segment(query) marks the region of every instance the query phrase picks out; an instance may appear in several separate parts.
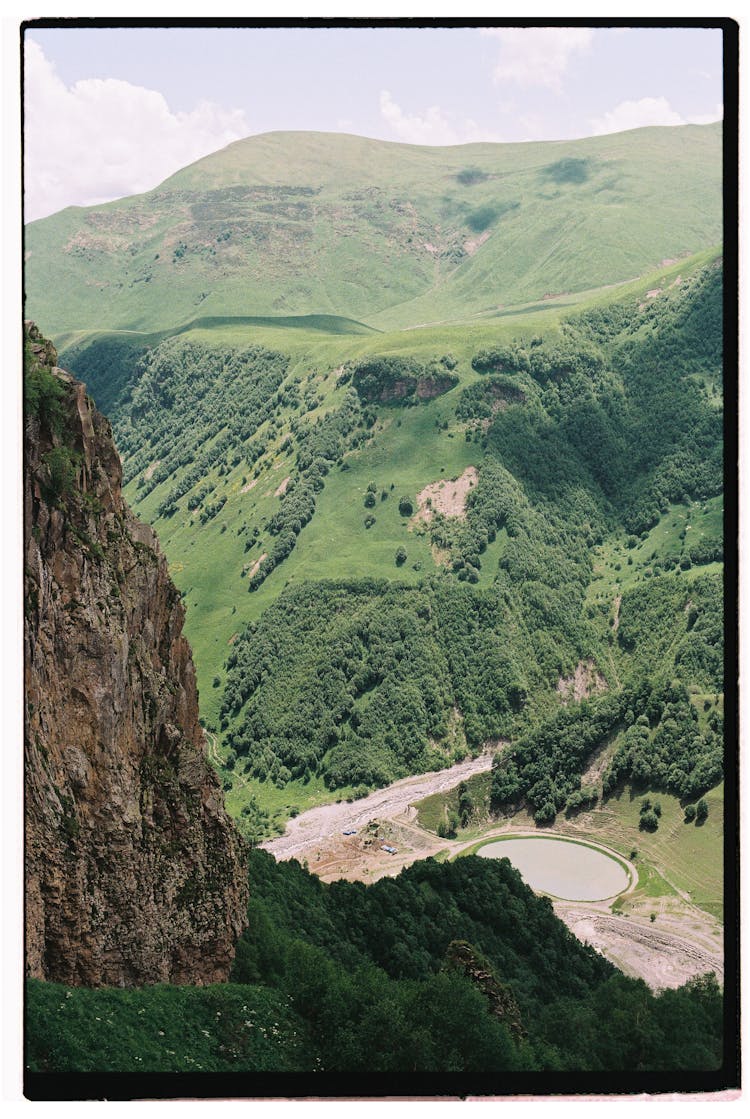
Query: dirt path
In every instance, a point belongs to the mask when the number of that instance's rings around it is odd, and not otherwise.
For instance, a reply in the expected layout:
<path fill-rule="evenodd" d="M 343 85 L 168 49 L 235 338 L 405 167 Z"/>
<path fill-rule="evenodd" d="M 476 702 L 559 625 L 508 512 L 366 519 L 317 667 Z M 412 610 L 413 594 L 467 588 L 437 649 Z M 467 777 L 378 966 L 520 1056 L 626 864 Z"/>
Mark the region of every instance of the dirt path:
<path fill-rule="evenodd" d="M 204 735 L 206 742 L 206 751 L 209 759 L 216 769 L 221 765 L 217 745 L 217 738 L 215 734 L 209 731 L 204 729 Z"/>
<path fill-rule="evenodd" d="M 643 979 L 653 989 L 673 988 L 683 984 L 693 977 L 711 971 L 715 973 L 719 982 L 723 982 L 723 958 L 720 943 L 713 944 L 696 930 L 689 939 L 670 930 L 658 928 L 655 923 L 634 917 L 627 917 L 605 912 L 595 907 L 574 903 L 554 902 L 555 913 L 581 941 L 588 943 L 618 966 L 624 973 Z"/>
<path fill-rule="evenodd" d="M 494 753 L 486 753 L 446 769 L 403 779 L 351 803 L 344 802 L 320 806 L 303 813 L 288 822 L 285 835 L 265 842 L 261 845 L 279 860 L 293 858 L 310 860 L 333 840 L 341 839 L 343 830 L 355 829 L 359 831 L 374 821 L 386 821 L 408 814 L 409 806 L 432 794 L 451 789 L 470 776 L 490 769 Z M 446 842 L 418 829 L 435 849 L 445 848 Z M 424 857 L 423 848 L 413 858 Z"/>

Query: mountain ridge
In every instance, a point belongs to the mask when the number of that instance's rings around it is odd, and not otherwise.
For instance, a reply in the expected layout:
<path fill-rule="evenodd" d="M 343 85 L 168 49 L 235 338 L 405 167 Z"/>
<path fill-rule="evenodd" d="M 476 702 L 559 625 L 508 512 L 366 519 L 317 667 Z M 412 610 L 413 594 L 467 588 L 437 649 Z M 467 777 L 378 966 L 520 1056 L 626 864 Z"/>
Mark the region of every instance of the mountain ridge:
<path fill-rule="evenodd" d="M 721 241 L 721 125 L 647 129 L 573 141 L 429 148 L 326 133 L 269 133 L 239 141 L 180 170 L 150 192 L 94 207 L 65 211 L 30 224 L 26 229 L 28 312 L 53 339 L 63 331 L 94 328 L 150 330 L 179 327 L 198 316 L 339 315 L 387 330 L 439 318 L 462 318 L 507 305 L 625 280 Z M 52 291 L 42 278 L 52 268 L 59 280 Z"/>

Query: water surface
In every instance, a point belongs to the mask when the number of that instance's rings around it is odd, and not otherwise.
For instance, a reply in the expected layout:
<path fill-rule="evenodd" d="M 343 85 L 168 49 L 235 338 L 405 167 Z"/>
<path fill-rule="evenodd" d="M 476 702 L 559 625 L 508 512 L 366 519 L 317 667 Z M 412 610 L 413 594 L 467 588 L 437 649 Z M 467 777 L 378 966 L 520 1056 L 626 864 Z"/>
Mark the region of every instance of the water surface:
<path fill-rule="evenodd" d="M 629 884 L 629 876 L 624 866 L 605 852 L 577 843 L 550 837 L 529 836 L 495 841 L 482 846 L 476 853 L 485 858 L 508 858 L 521 874 L 524 880 L 532 889 L 564 900 L 583 901 L 601 900 L 620 894 Z"/>

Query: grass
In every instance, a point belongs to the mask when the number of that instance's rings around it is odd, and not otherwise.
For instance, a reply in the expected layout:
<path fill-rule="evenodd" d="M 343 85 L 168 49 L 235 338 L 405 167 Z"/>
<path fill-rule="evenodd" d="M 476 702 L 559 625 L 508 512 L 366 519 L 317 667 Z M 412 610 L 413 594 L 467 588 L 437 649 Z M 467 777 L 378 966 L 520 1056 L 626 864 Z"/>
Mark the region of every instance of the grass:
<path fill-rule="evenodd" d="M 723 788 L 722 784 L 705 794 L 710 814 L 702 825 L 684 823 L 684 809 L 677 798 L 667 793 L 625 787 L 607 801 L 598 803 L 594 809 L 568 817 L 560 813 L 554 824 L 554 832 L 577 841 L 598 843 L 629 859 L 633 850 L 637 852 L 634 862 L 639 873 L 637 888 L 617 907 L 621 911 L 643 899 L 681 895 L 699 908 L 720 919 L 723 915 Z M 423 799 L 417 806 L 419 825 L 436 833 L 438 824 L 452 810 L 457 810 L 458 798 L 455 789 Z M 477 840 L 464 854 L 473 853 L 488 840 L 486 832 L 503 822 L 490 817 L 485 808 L 478 811 L 477 823 L 456 833 L 459 841 Z M 661 803 L 662 813 L 657 831 L 652 833 L 639 830 L 641 801 L 647 796 Z M 476 804 L 488 804 L 491 774 L 487 773 L 470 779 L 469 786 Z M 522 810 L 512 818 L 513 830 L 546 832 L 537 828 L 530 814 Z"/>
<path fill-rule="evenodd" d="M 458 828 L 457 838 L 461 840 L 469 839 L 476 835 L 480 835 L 485 829 L 490 816 L 485 807 L 489 802 L 491 779 L 491 771 L 472 775 L 466 780 L 467 789 L 476 808 L 467 828 Z M 447 820 L 449 811 L 458 812 L 458 789 L 452 789 L 445 792 L 434 793 L 417 803 L 417 819 L 419 826 L 436 834 L 440 823 Z"/>
<path fill-rule="evenodd" d="M 460 384 L 446 395 L 412 408 L 381 408 L 370 443 L 346 455 L 345 470 L 334 465 L 317 500 L 316 514 L 300 535 L 295 550 L 251 595 L 243 573 L 267 551 L 268 539 L 262 527 L 279 503 L 274 490 L 294 470 L 291 455 L 280 450 L 287 426 L 279 433 L 260 462 L 263 469 L 251 491 L 241 492 L 252 474 L 243 462 L 222 478 L 213 472 L 206 475 L 217 496 L 228 497 L 218 517 L 201 526 L 198 516 L 181 511 L 168 520 L 156 518 L 156 509 L 176 480 L 169 479 L 140 501 L 134 480 L 125 491 L 138 516 L 154 524 L 187 607 L 186 633 L 192 645 L 196 665 L 202 716 L 207 726 L 217 728 L 226 661 L 233 640 L 247 622 L 257 619 L 287 584 L 313 579 L 367 576 L 415 583 L 439 569 L 424 528 L 399 515 L 397 502 L 403 494 L 413 499 L 429 482 L 454 478 L 483 458 L 481 444 L 465 441 L 465 425 L 455 421 L 455 403 L 462 388 L 480 379 L 469 363 L 478 350 L 518 334 L 522 320 L 507 318 L 501 324 L 484 321 L 370 335 L 331 334 L 299 324 L 285 327 L 234 321 L 203 325 L 189 334 L 197 340 L 228 345 L 260 344 L 289 354 L 289 377 L 314 386 L 322 402 L 306 419 L 313 420 L 338 404 L 337 371 L 341 364 L 367 353 L 412 355 L 426 361 L 447 352 L 455 356 Z M 597 612 L 611 612 L 616 595 L 647 572 L 655 556 L 678 555 L 682 536 L 715 535 L 721 530 L 721 498 L 700 505 L 672 506 L 645 539 L 629 551 L 622 540 L 613 538 L 598 549 L 587 604 Z M 507 536 L 502 530 L 483 556 L 479 587 L 488 587 L 494 581 Z M 237 534 L 243 524 L 261 529 L 259 541 L 245 553 L 246 536 Z M 279 802 L 268 786 L 258 791 L 261 800 L 284 812 L 290 805 Z M 553 304 L 544 313 L 547 331 L 554 330 L 563 309 Z M 362 503 L 369 484 L 376 483 L 377 505 L 368 511 Z M 407 551 L 407 561 L 397 568 L 394 557 L 399 546 Z M 231 811 L 242 809 L 240 793 L 228 797 Z M 655 281 L 651 276 L 639 282 L 641 291 Z M 369 530 L 364 523 L 367 512 L 376 517 Z M 308 789 L 293 790 L 295 794 L 307 800 Z M 603 302 L 612 297 L 610 292 L 598 295 Z M 690 579 L 698 568 L 680 575 Z M 322 789 L 319 798 L 331 799 Z"/>
<path fill-rule="evenodd" d="M 644 577 L 645 572 L 653 571 L 653 562 L 667 558 L 675 563 L 680 561 L 685 546 L 700 539 L 722 540 L 723 536 L 723 497 L 717 496 L 705 501 L 671 505 L 645 537 L 630 548 L 621 536 L 612 537 L 594 551 L 593 559 L 594 575 L 587 594 L 587 604 L 611 606 L 616 596 Z M 721 563 L 702 564 L 682 572 L 680 577 L 689 579 L 697 574 L 710 574 L 722 569 Z"/>
<path fill-rule="evenodd" d="M 305 419 L 313 420 L 337 404 L 336 368 L 365 353 L 401 353 L 429 359 L 449 351 L 457 357 L 460 385 L 444 396 L 414 408 L 382 408 L 371 442 L 346 457 L 346 471 L 333 467 L 318 498 L 315 516 L 301 533 L 295 550 L 252 595 L 241 570 L 259 559 L 268 543 L 265 533 L 247 554 L 238 530 L 243 523 L 260 528 L 279 505 L 274 490 L 293 470 L 292 456 L 279 452 L 283 431 L 261 461 L 264 468 L 254 489 L 243 493 L 243 479 L 253 479 L 245 463 L 221 477 L 210 471 L 205 480 L 228 501 L 218 516 L 201 526 L 198 516 L 180 512 L 170 519 L 158 518 L 155 511 L 176 480 L 171 478 L 140 500 L 134 479 L 124 492 L 139 517 L 153 524 L 169 561 L 171 576 L 184 595 L 187 610 L 186 633 L 193 649 L 203 717 L 210 726 L 217 723 L 220 689 L 212 687 L 215 676 L 223 680 L 223 667 L 234 637 L 247 622 L 256 619 L 288 583 L 308 579 L 369 576 L 415 583 L 437 569 L 426 533 L 398 513 L 398 499 L 407 494 L 416 505 L 416 494 L 430 482 L 453 478 L 482 460 L 481 445 L 465 441 L 465 426 L 454 419 L 455 400 L 461 387 L 479 379 L 469 364 L 472 354 L 498 337 L 497 328 L 479 325 L 444 329 L 435 335 L 416 332 L 363 336 L 326 335 L 303 329 L 272 330 L 268 328 L 204 328 L 191 334 L 197 339 L 232 345 L 263 344 L 290 354 L 289 376 L 314 384 L 323 403 Z M 483 558 L 480 586 L 492 583 L 505 537 L 500 533 Z M 362 505 L 369 482 L 377 485 L 377 506 L 369 511 Z M 407 562 L 397 569 L 394 556 L 399 545 L 407 550 Z M 368 511 L 377 518 L 370 529 L 363 527 Z"/>
<path fill-rule="evenodd" d="M 389 143 L 336 134 L 274 133 L 246 139 L 188 167 L 148 194 L 88 208 L 70 208 L 29 225 L 27 232 L 27 314 L 53 339 L 67 331 L 113 329 L 151 331 L 183 327 L 199 318 L 338 316 L 384 330 L 507 312 L 510 306 L 530 308 L 632 278 L 717 243 L 721 237 L 721 125 L 640 130 L 555 144 L 471 145 L 438 149 Z M 586 170 L 577 183 L 555 179 L 554 169 L 563 159 L 576 159 Z M 459 177 L 468 166 L 477 166 L 487 177 L 468 184 Z M 477 245 L 477 214 L 487 214 L 486 239 Z M 54 292 L 46 281 L 55 274 Z"/>
<path fill-rule="evenodd" d="M 35 1072 L 123 1072 L 290 1071 L 312 1064 L 313 1056 L 306 1038 L 305 1024 L 290 1009 L 287 997 L 271 989 L 229 983 L 203 987 L 157 985 L 127 990 L 102 988 L 93 990 L 31 980 L 27 986 L 26 1044 L 28 1068 Z"/>
<path fill-rule="evenodd" d="M 230 774 L 232 785 L 225 793 L 225 804 L 229 813 L 237 819 L 242 831 L 244 818 L 241 810 L 254 798 L 269 815 L 272 828 L 279 834 L 283 834 L 287 821 L 293 816 L 324 804 L 337 802 L 352 798 L 353 788 L 343 787 L 330 791 L 319 776 L 312 776 L 308 782 L 291 781 L 281 790 L 270 780 L 262 782 L 235 770 Z"/>
<path fill-rule="evenodd" d="M 560 819 L 555 826 L 565 834 L 584 835 L 613 849 L 628 857 L 634 848 L 638 853 L 635 862 L 639 875 L 638 887 L 628 900 L 636 903 L 640 898 L 680 894 L 699 908 L 721 919 L 723 915 L 723 783 L 704 795 L 710 810 L 704 825 L 684 823 L 684 810 L 677 798 L 669 794 L 651 791 L 635 791 L 628 787 L 590 812 L 569 820 Z M 661 803 L 662 813 L 657 831 L 651 833 L 639 830 L 640 804 L 646 795 Z"/>
<path fill-rule="evenodd" d="M 454 477 L 482 460 L 481 444 L 465 441 L 465 426 L 454 419 L 455 403 L 461 388 L 478 380 L 469 360 L 480 349 L 517 333 L 518 323 L 508 318 L 501 328 L 485 322 L 367 336 L 328 334 L 299 327 L 282 329 L 259 326 L 206 327 L 192 332 L 191 338 L 231 345 L 259 344 L 279 348 L 290 356 L 289 376 L 312 380 L 323 401 L 310 420 L 336 405 L 336 368 L 366 353 L 400 353 L 428 359 L 449 351 L 456 357 L 460 386 L 443 396 L 413 409 L 382 408 L 372 442 L 347 456 L 345 471 L 334 466 L 318 499 L 316 514 L 300 536 L 293 554 L 250 596 L 241 570 L 260 558 L 268 542 L 263 538 L 246 554 L 238 529 L 244 523 L 261 527 L 279 503 L 273 491 L 292 470 L 291 456 L 279 452 L 283 431 L 261 461 L 264 469 L 255 488 L 243 494 L 243 479 L 252 477 L 244 463 L 222 478 L 209 473 L 206 480 L 228 501 L 218 517 L 201 526 L 197 516 L 180 513 L 170 519 L 157 519 L 156 510 L 175 480 L 168 480 L 140 501 L 134 482 L 124 492 L 139 516 L 155 525 L 177 586 L 185 593 L 188 635 L 196 661 L 202 714 L 210 725 L 217 723 L 219 690 L 212 687 L 215 676 L 221 678 L 233 635 L 274 601 L 287 582 L 307 579 L 368 576 L 416 582 L 438 569 L 426 533 L 398 515 L 398 498 L 404 494 L 413 498 L 427 483 Z M 595 609 L 611 610 L 616 594 L 646 572 L 654 555 L 679 554 L 680 533 L 713 535 L 721 530 L 721 499 L 716 497 L 702 506 L 673 506 L 646 538 L 630 551 L 616 538 L 599 548 L 587 601 Z M 483 557 L 479 588 L 492 584 L 506 539 L 502 531 Z M 375 482 L 378 493 L 374 525 L 365 530 L 363 497 L 370 482 Z M 546 312 L 547 329 L 553 328 L 561 311 L 552 307 Z M 395 552 L 402 545 L 407 553 L 407 563 L 396 569 Z"/>
<path fill-rule="evenodd" d="M 323 401 L 306 419 L 313 420 L 337 404 L 336 369 L 366 354 L 403 354 L 426 360 L 453 353 L 461 385 L 444 396 L 415 408 L 381 408 L 373 439 L 328 474 L 313 517 L 290 556 L 250 595 L 246 573 L 270 544 L 262 527 L 278 506 L 275 489 L 293 470 L 292 457 L 280 450 L 286 426 L 263 456 L 257 485 L 242 493 L 252 473 L 244 462 L 222 477 L 210 471 L 204 480 L 227 503 L 206 525 L 182 509 L 167 521 L 155 513 L 181 472 L 140 501 L 134 480 L 125 493 L 138 515 L 154 525 L 186 605 L 186 630 L 196 662 L 202 719 L 217 728 L 226 660 L 236 635 L 269 606 L 287 584 L 313 579 L 369 576 L 415 583 L 439 570 L 426 531 L 398 514 L 398 499 L 480 463 L 483 451 L 454 417 L 460 389 L 478 379 L 469 362 L 476 351 L 516 337 L 554 332 L 563 314 L 663 287 L 715 256 L 720 227 L 720 126 L 641 131 L 554 145 L 519 145 L 422 148 L 323 134 L 272 134 L 240 142 L 181 171 L 155 192 L 83 211 L 70 209 L 29 226 L 28 313 L 59 341 L 72 345 L 117 329 L 150 345 L 173 333 L 225 346 L 263 345 L 289 355 L 289 377 L 313 384 Z M 601 547 L 587 603 L 608 611 L 619 589 L 646 574 L 653 554 L 676 554 L 689 515 L 693 532 L 712 532 L 721 521 L 718 502 L 707 511 L 673 509 L 630 554 L 614 539 Z M 236 776 L 227 803 L 236 815 L 252 791 L 279 822 L 297 801 L 300 810 L 332 797 L 324 788 L 253 786 Z M 479 588 L 491 586 L 507 540 L 502 530 L 483 556 Z M 579 182 L 562 179 L 554 170 L 565 158 L 580 161 Z M 468 251 L 480 214 L 489 215 L 485 242 Z M 246 553 L 242 525 L 262 530 L 258 542 Z M 367 511 L 362 503 L 369 483 L 377 485 L 378 505 Z M 485 175 L 467 185 L 465 167 L 478 167 Z M 51 267 L 58 278 L 53 298 L 45 279 Z M 677 194 L 670 187 L 677 175 L 691 186 Z M 397 568 L 394 555 L 403 546 L 408 560 Z"/>

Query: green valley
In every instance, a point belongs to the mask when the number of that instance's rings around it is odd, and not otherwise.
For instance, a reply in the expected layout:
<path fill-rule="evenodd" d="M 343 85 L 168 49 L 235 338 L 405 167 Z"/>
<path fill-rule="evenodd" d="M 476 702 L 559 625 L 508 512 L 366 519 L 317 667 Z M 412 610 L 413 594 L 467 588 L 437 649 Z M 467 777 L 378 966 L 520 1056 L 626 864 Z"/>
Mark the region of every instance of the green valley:
<path fill-rule="evenodd" d="M 717 255 L 707 253 L 616 290 L 585 297 L 574 311 L 555 308 L 502 320 L 393 333 L 336 334 L 302 325 L 211 325 L 161 336 L 106 333 L 72 343 L 62 357 L 108 408 L 125 465 L 126 492 L 138 513 L 155 525 L 188 609 L 188 633 L 195 651 L 204 724 L 217 741 L 229 802 L 242 822 L 245 804 L 289 810 L 344 789 L 374 786 L 460 758 L 490 738 L 519 735 L 559 707 L 559 682 L 590 661 L 613 698 L 630 677 L 680 672 L 687 688 L 721 693 L 720 601 L 705 599 L 710 637 L 691 621 L 673 661 L 629 632 L 628 602 L 654 603 L 657 635 L 667 623 L 658 595 L 679 615 L 692 587 L 720 586 L 721 544 L 721 289 Z M 558 811 L 573 788 L 565 785 L 548 802 Z M 290 694 L 298 696 L 291 729 L 283 712 Z M 278 711 L 264 729 L 253 711 Z M 585 749 L 566 782 L 581 771 Z M 309 689 L 312 707 L 298 706 Z M 669 361 L 668 381 L 657 373 Z"/>
<path fill-rule="evenodd" d="M 209 758 L 220 774 L 227 807 L 246 839 L 279 855 L 252 850 L 250 928 L 240 943 L 232 984 L 186 997 L 173 987 L 120 996 L 31 988 L 33 1059 L 37 1067 L 85 1068 L 90 1039 L 84 1019 L 95 1011 L 133 1040 L 134 1013 L 164 1027 L 148 1040 L 154 1069 L 185 1070 L 168 1028 L 173 1013 L 186 1014 L 196 1069 L 360 1069 L 377 1041 L 383 1069 L 397 1067 L 405 1033 L 429 1019 L 410 1056 L 419 1068 L 504 1068 L 682 1067 L 674 1021 L 685 1023 L 685 1059 L 712 1062 L 716 990 L 701 979 L 657 998 L 576 941 L 506 863 L 465 857 L 488 836 L 545 828 L 602 843 L 638 867 L 638 887 L 592 914 L 560 913 L 566 921 L 659 920 L 669 938 L 691 912 L 718 937 L 723 795 L 723 303 L 718 125 L 615 134 L 572 143 L 415 148 L 341 136 L 271 134 L 240 142 L 181 171 L 149 194 L 37 221 L 27 230 L 29 310 L 112 423 L 128 503 L 157 533 L 186 610 Z M 464 762 L 468 779 L 367 818 L 368 796 Z M 498 890 L 520 921 L 542 930 L 548 950 L 537 956 L 477 916 Z M 476 1052 L 447 1053 L 431 1014 L 454 998 L 461 1008 L 464 1038 L 490 1037 Z M 628 1049 L 613 1024 L 620 1007 L 623 1023 L 645 1015 L 651 1041 Z M 282 849 L 309 811 L 332 812 L 325 829 Z M 76 1023 L 67 1040 L 38 1026 L 56 1002 Z M 558 1023 L 573 1012 L 585 1044 L 557 1047 Z M 98 1039 L 91 1058 L 104 1067 L 119 1059 Z M 40 280 L 52 268 L 60 283 L 52 294 Z"/>

